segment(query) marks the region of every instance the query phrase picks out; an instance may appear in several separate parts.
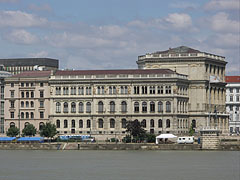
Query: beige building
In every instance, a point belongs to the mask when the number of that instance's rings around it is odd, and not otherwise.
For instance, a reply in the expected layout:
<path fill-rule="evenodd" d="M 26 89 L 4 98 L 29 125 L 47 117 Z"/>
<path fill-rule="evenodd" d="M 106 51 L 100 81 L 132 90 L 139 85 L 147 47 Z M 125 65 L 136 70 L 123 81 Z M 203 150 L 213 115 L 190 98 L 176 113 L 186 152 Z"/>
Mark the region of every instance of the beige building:
<path fill-rule="evenodd" d="M 139 69 L 160 69 L 158 68 L 170 69 L 178 73 L 183 74 L 188 76 L 189 83 L 189 87 L 188 98 L 189 96 L 188 113 L 189 121 L 196 122 L 196 131 L 206 127 L 211 128 L 218 128 L 224 132 L 228 132 L 228 116 L 225 109 L 225 94 L 226 90 L 225 85 L 225 67 L 227 63 L 224 57 L 203 52 L 183 46 L 175 48 L 144 55 L 139 57 L 137 62 Z"/>
<path fill-rule="evenodd" d="M 49 113 L 50 109 L 49 105 L 50 99 L 50 88 L 48 84 L 49 78 L 51 74 L 51 71 L 31 71 L 27 72 L 24 72 L 20 74 L 7 78 L 5 78 L 5 89 L 4 93 L 5 101 L 5 133 L 9 127 L 13 126 L 20 127 L 20 132 L 28 123 L 32 124 L 39 130 L 43 124 L 49 121 Z"/>

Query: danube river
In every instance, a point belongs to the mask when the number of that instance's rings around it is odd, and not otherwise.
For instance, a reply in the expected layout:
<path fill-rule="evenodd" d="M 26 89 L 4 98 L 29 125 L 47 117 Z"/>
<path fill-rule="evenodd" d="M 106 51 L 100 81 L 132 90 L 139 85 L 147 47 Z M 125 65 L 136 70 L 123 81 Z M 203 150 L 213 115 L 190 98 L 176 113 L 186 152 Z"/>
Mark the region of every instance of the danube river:
<path fill-rule="evenodd" d="M 32 151 L 8 150 L 10 151 L 0 150 L 0 180 L 204 180 L 240 180 L 240 152 L 212 151 L 91 151 Z"/>

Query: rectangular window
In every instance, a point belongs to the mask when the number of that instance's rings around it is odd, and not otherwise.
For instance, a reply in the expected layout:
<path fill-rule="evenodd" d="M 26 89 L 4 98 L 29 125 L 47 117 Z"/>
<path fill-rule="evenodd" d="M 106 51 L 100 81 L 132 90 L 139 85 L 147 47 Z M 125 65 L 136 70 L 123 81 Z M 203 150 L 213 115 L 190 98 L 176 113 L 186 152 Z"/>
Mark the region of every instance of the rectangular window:
<path fill-rule="evenodd" d="M 14 91 L 10 91 L 11 95 L 11 98 L 15 97 L 14 96 Z"/>
<path fill-rule="evenodd" d="M 21 83 L 21 87 L 24 87 L 24 83 Z"/>
<path fill-rule="evenodd" d="M 236 99 L 236 101 L 239 102 L 239 96 L 237 94 Z"/>
<path fill-rule="evenodd" d="M 40 101 L 40 108 L 44 108 L 44 101 Z"/>
<path fill-rule="evenodd" d="M 44 112 L 40 112 L 40 118 L 43 119 L 44 117 Z"/>
<path fill-rule="evenodd" d="M 44 96 L 44 91 L 40 91 L 40 98 L 43 98 Z"/>
<path fill-rule="evenodd" d="M 15 104 L 15 101 L 10 101 L 10 108 L 14 108 Z"/>
<path fill-rule="evenodd" d="M 233 100 L 233 96 L 230 96 L 230 102 L 234 101 Z"/>
<path fill-rule="evenodd" d="M 163 94 L 164 90 L 163 92 L 163 86 L 158 86 L 157 93 L 159 94 Z"/>
<path fill-rule="evenodd" d="M 140 93 L 139 86 L 134 86 L 134 94 L 139 94 Z"/>
<path fill-rule="evenodd" d="M 10 112 L 10 116 L 13 120 L 14 116 L 14 112 Z"/>
<path fill-rule="evenodd" d="M 148 90 L 147 86 L 142 86 L 142 94 L 147 94 L 147 88 Z"/>
<path fill-rule="evenodd" d="M 0 114 L 3 115 L 4 115 L 4 102 L 1 102 L 1 110 Z"/>
<path fill-rule="evenodd" d="M 228 89 L 230 90 L 230 93 L 233 93 L 233 88 Z"/>
<path fill-rule="evenodd" d="M 166 86 L 165 89 L 165 93 L 167 94 L 171 94 L 171 86 Z"/>
<path fill-rule="evenodd" d="M 239 88 L 236 88 L 236 93 L 239 93 Z"/>
<path fill-rule="evenodd" d="M 14 83 L 11 83 L 11 87 L 14 87 Z"/>
<path fill-rule="evenodd" d="M 43 87 L 44 85 L 45 84 L 41 82 L 40 85 L 40 87 Z"/>

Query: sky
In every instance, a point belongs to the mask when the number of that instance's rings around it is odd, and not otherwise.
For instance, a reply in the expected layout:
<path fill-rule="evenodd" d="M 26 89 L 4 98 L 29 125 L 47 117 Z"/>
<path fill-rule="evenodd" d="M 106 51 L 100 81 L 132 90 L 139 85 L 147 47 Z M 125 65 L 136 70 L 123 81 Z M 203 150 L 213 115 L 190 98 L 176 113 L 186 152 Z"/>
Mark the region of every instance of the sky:
<path fill-rule="evenodd" d="M 227 62 L 226 75 L 240 75 L 240 4 L 239 0 L 40 0 L 0 0 L 0 58 L 48 57 L 60 60 L 60 69 L 122 69 L 137 68 L 136 62 L 139 55 L 165 50 L 184 45 L 202 51 L 226 57 Z"/>

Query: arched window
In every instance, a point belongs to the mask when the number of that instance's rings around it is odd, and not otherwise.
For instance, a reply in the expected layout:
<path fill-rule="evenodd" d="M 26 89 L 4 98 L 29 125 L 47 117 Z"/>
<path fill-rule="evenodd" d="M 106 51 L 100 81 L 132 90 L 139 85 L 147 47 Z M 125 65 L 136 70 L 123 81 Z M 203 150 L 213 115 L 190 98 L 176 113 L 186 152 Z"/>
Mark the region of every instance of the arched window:
<path fill-rule="evenodd" d="M 121 106 L 121 111 L 123 112 L 127 112 L 127 105 L 126 101 L 122 101 Z"/>
<path fill-rule="evenodd" d="M 21 92 L 21 98 L 24 98 L 24 92 Z"/>
<path fill-rule="evenodd" d="M 154 120 L 152 118 L 150 121 L 150 127 L 153 128 L 154 126 Z"/>
<path fill-rule="evenodd" d="M 86 112 L 89 113 L 91 112 L 91 103 L 89 102 L 87 102 L 86 107 Z"/>
<path fill-rule="evenodd" d="M 155 112 L 155 104 L 152 100 L 152 102 L 150 102 L 150 112 Z"/>
<path fill-rule="evenodd" d="M 196 120 L 194 118 L 192 121 L 192 128 L 196 128 Z"/>
<path fill-rule="evenodd" d="M 75 128 L 75 120 L 70 121 L 72 122 L 72 128 Z"/>
<path fill-rule="evenodd" d="M 91 120 L 87 120 L 87 128 L 91 128 Z"/>
<path fill-rule="evenodd" d="M 31 112 L 31 119 L 34 119 L 34 114 L 35 113 Z"/>
<path fill-rule="evenodd" d="M 162 128 L 162 120 L 160 118 L 158 121 L 158 128 Z"/>
<path fill-rule="evenodd" d="M 71 113 L 76 113 L 76 104 L 77 103 L 73 102 L 71 104 Z"/>
<path fill-rule="evenodd" d="M 34 98 L 34 93 L 35 92 L 31 91 L 31 98 Z"/>
<path fill-rule="evenodd" d="M 60 120 L 57 120 L 56 123 L 56 128 L 60 128 Z"/>
<path fill-rule="evenodd" d="M 15 127 L 15 123 L 13 122 L 10 123 L 10 128 L 13 127 Z"/>
<path fill-rule="evenodd" d="M 146 120 L 144 118 L 141 123 L 141 126 L 144 128 L 146 128 Z"/>
<path fill-rule="evenodd" d="M 83 102 L 79 102 L 79 113 L 83 113 L 84 111 L 84 106 Z"/>
<path fill-rule="evenodd" d="M 98 122 L 98 128 L 103 128 L 103 119 L 99 119 Z"/>
<path fill-rule="evenodd" d="M 66 102 L 64 102 L 64 106 L 63 111 L 64 113 L 68 113 L 68 103 Z"/>
<path fill-rule="evenodd" d="M 44 123 L 42 122 L 40 122 L 39 125 L 39 130 L 42 130 L 43 128 Z"/>
<path fill-rule="evenodd" d="M 64 120 L 64 128 L 68 128 L 68 120 Z"/>
<path fill-rule="evenodd" d="M 126 119 L 122 119 L 122 128 L 126 128 Z"/>
<path fill-rule="evenodd" d="M 60 113 L 61 111 L 61 104 L 62 103 L 58 102 L 56 104 L 56 113 Z"/>
<path fill-rule="evenodd" d="M 168 118 L 166 121 L 166 128 L 170 128 L 170 120 Z"/>
<path fill-rule="evenodd" d="M 163 104 L 160 100 L 158 103 L 158 112 L 163 112 Z"/>
<path fill-rule="evenodd" d="M 32 101 L 30 103 L 32 108 L 33 106 L 34 108 L 34 102 Z"/>
<path fill-rule="evenodd" d="M 103 111 L 103 106 L 104 106 L 102 101 L 98 102 L 98 112 L 102 113 Z"/>
<path fill-rule="evenodd" d="M 26 128 L 30 123 L 29 122 L 25 122 L 24 127 Z"/>
<path fill-rule="evenodd" d="M 26 98 L 29 98 L 29 92 L 26 92 Z"/>
<path fill-rule="evenodd" d="M 148 103 L 144 102 L 142 104 L 142 112 L 147 112 L 147 104 Z"/>
<path fill-rule="evenodd" d="M 83 120 L 79 120 L 79 128 L 83 128 Z"/>
<path fill-rule="evenodd" d="M 29 102 L 27 100 L 26 102 L 26 108 L 30 107 L 29 106 Z"/>
<path fill-rule="evenodd" d="M 25 113 L 21 112 L 21 119 L 24 119 L 24 114 Z"/>
<path fill-rule="evenodd" d="M 139 112 L 139 104 L 140 103 L 136 102 L 134 104 L 134 112 Z"/>
<path fill-rule="evenodd" d="M 171 102 L 167 101 L 166 104 L 166 112 L 171 112 Z"/>
<path fill-rule="evenodd" d="M 112 101 L 110 103 L 110 112 L 113 112 L 111 113 L 115 112 L 115 103 L 116 102 Z"/>
<path fill-rule="evenodd" d="M 21 102 L 21 106 L 23 109 L 24 105 L 24 102 L 22 100 Z"/>
<path fill-rule="evenodd" d="M 110 119 L 110 128 L 115 128 L 115 120 L 114 119 Z"/>
<path fill-rule="evenodd" d="M 29 119 L 29 112 L 26 112 L 26 119 Z"/>

